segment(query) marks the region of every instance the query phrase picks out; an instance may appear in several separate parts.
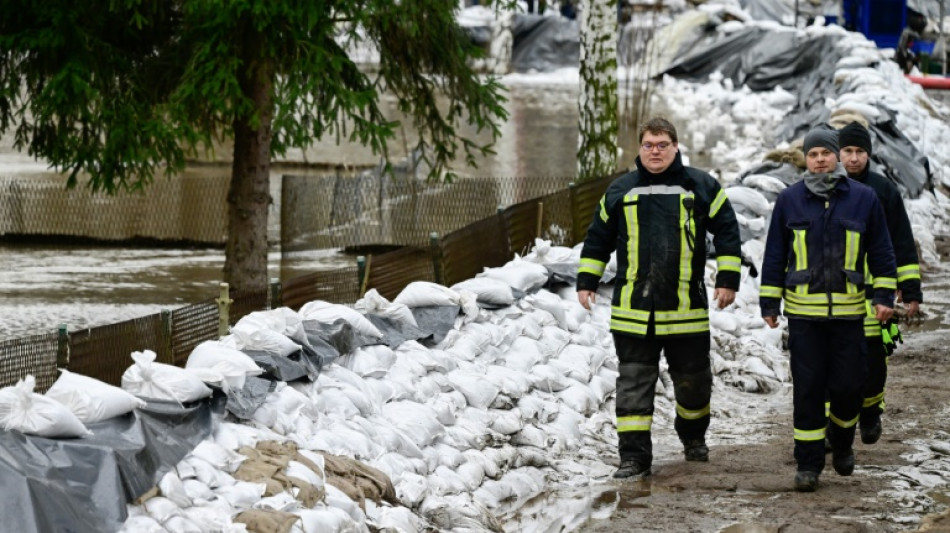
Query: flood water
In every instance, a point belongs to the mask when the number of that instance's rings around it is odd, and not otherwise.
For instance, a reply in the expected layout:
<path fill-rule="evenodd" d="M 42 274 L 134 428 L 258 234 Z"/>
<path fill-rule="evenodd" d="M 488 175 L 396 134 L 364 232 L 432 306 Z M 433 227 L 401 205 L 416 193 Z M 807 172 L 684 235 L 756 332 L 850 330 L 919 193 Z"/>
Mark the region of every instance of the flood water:
<path fill-rule="evenodd" d="M 118 322 L 216 297 L 224 261 L 224 249 L 211 247 L 196 249 L 133 248 L 117 246 L 0 243 L 0 340 L 53 331 L 64 322 L 71 330 Z M 494 155 L 479 157 L 477 169 L 457 163 L 455 169 L 462 177 L 559 176 L 572 175 L 576 170 L 577 122 L 577 87 L 572 83 L 555 83 L 548 85 L 515 85 L 510 89 L 507 107 L 511 118 L 502 125 L 502 138 L 497 142 Z M 380 161 L 369 150 L 348 142 L 337 147 L 332 139 L 274 163 L 271 192 L 274 200 L 270 213 L 268 234 L 271 242 L 279 243 L 280 177 L 284 172 L 321 174 L 339 164 L 349 169 L 376 165 Z M 286 279 L 306 272 L 355 265 L 355 257 L 336 250 L 320 250 L 281 257 L 279 245 L 274 245 L 269 255 L 269 277 Z M 43 180 L 52 175 L 44 164 L 14 150 L 9 138 L 0 139 L 0 177 Z M 227 161 L 205 161 L 189 169 L 188 173 L 229 174 Z M 405 147 L 413 142 L 408 133 L 400 131 L 400 138 L 391 143 L 391 157 L 397 161 L 406 154 Z M 226 148 L 217 152 L 224 158 L 228 153 Z"/>

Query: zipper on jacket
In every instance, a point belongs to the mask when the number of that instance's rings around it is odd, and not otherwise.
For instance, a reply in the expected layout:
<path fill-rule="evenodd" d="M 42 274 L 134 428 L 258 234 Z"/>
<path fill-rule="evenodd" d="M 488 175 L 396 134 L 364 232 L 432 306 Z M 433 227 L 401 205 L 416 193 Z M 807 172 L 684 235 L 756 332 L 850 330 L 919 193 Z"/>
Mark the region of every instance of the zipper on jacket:
<path fill-rule="evenodd" d="M 824 263 L 825 275 L 826 294 L 828 299 L 828 318 L 834 318 L 833 311 L 833 301 L 831 287 L 831 274 L 827 259 L 825 252 L 830 248 L 828 246 L 830 233 L 829 229 L 830 213 L 830 198 L 825 200 L 824 205 L 825 209 L 823 235 L 825 242 L 822 258 Z M 835 194 L 833 190 L 831 194 Z"/>

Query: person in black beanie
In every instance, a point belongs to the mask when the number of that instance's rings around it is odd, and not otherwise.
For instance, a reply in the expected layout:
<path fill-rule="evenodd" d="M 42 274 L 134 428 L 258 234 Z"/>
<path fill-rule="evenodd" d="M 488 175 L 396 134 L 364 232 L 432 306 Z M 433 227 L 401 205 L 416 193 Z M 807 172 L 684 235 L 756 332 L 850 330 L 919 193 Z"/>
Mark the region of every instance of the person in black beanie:
<path fill-rule="evenodd" d="M 832 466 L 839 475 L 851 476 L 856 462 L 852 446 L 862 404 L 861 395 L 867 372 L 867 351 L 862 322 L 867 314 L 866 287 L 871 286 L 876 320 L 887 321 L 893 313 L 893 295 L 896 284 L 896 264 L 882 208 L 873 190 L 847 177 L 838 160 L 838 140 L 835 130 L 813 128 L 803 139 L 807 170 L 801 181 L 786 188 L 777 197 L 771 217 L 762 264 L 759 302 L 763 319 L 770 328 L 777 328 L 782 311 L 787 318 L 790 360 L 793 388 L 793 424 L 794 454 L 797 465 L 793 488 L 806 493 L 818 490 L 819 477 L 825 465 L 824 443 L 827 436 L 832 448 Z M 828 415 L 824 406 L 826 393 L 830 400 Z M 865 267 L 873 276 L 873 281 L 865 277 Z"/>
<path fill-rule="evenodd" d="M 923 300 L 918 256 L 912 229 L 900 192 L 892 182 L 880 174 L 869 171 L 869 159 L 872 153 L 871 136 L 867 128 L 857 122 L 851 122 L 839 131 L 840 158 L 849 177 L 872 188 L 883 206 L 890 237 L 896 257 L 897 271 L 897 302 L 903 301 L 908 317 L 918 315 L 920 304 Z M 863 402 L 859 423 L 861 440 L 865 444 L 872 444 L 878 441 L 882 433 L 881 415 L 885 407 L 884 395 L 887 373 L 887 356 L 894 351 L 896 341 L 899 337 L 895 322 L 883 325 L 869 313 L 865 320 L 865 334 L 868 347 L 869 374 L 863 390 Z M 873 295 L 869 292 L 867 296 L 869 301 Z"/>

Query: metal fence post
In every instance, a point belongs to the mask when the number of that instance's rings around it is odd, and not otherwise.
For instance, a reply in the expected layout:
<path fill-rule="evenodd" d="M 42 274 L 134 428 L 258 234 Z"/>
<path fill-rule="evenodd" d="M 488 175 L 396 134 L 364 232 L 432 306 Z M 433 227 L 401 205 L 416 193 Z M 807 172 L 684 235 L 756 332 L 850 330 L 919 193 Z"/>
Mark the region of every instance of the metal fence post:
<path fill-rule="evenodd" d="M 436 232 L 431 232 L 429 236 L 430 244 L 430 251 L 432 259 L 435 282 L 439 284 L 444 284 L 444 274 L 442 260 L 442 253 L 439 241 L 439 234 Z"/>
<path fill-rule="evenodd" d="M 218 332 L 220 338 L 227 335 L 229 331 L 229 309 L 233 301 L 229 296 L 229 284 L 223 282 L 219 284 L 220 290 L 219 298 L 214 301 L 218 304 L 219 312 L 219 319 Z"/>
<path fill-rule="evenodd" d="M 361 255 L 356 257 L 357 265 L 357 269 L 359 293 L 360 297 L 364 295 L 366 290 L 367 276 L 367 260 L 366 256 Z"/>
<path fill-rule="evenodd" d="M 270 300 L 269 305 L 270 309 L 275 309 L 282 306 L 282 289 L 281 284 L 279 278 L 271 278 L 270 283 Z"/>
<path fill-rule="evenodd" d="M 536 238 L 542 238 L 543 225 L 544 207 L 544 202 L 540 201 L 537 204 L 537 215 Z"/>
<path fill-rule="evenodd" d="M 174 364 L 173 337 L 173 332 L 172 315 L 171 311 L 167 309 L 163 309 L 161 312 L 162 332 L 164 343 L 164 349 L 165 353 L 160 355 L 159 361 L 168 364 Z"/>
<path fill-rule="evenodd" d="M 574 246 L 579 240 L 577 234 L 576 222 L 577 216 L 576 184 L 573 182 L 569 182 L 568 187 L 571 225 L 570 232 L 571 239 L 570 246 Z"/>
<path fill-rule="evenodd" d="M 58 326 L 58 347 L 56 364 L 58 368 L 68 368 L 69 364 L 69 340 L 67 324 L 63 323 Z"/>

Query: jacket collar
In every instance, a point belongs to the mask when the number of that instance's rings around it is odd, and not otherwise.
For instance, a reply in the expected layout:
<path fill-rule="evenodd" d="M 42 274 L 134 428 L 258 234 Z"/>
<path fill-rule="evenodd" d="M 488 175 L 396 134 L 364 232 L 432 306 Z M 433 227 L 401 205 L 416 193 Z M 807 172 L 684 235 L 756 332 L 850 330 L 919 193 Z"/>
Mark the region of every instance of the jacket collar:
<path fill-rule="evenodd" d="M 677 151 L 673 161 L 669 167 L 661 173 L 657 174 L 652 173 L 643 166 L 639 154 L 636 158 L 635 163 L 638 171 L 641 176 L 648 181 L 661 182 L 680 177 L 685 167 L 682 162 L 681 153 Z"/>

